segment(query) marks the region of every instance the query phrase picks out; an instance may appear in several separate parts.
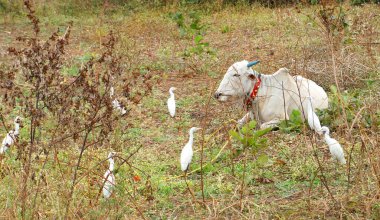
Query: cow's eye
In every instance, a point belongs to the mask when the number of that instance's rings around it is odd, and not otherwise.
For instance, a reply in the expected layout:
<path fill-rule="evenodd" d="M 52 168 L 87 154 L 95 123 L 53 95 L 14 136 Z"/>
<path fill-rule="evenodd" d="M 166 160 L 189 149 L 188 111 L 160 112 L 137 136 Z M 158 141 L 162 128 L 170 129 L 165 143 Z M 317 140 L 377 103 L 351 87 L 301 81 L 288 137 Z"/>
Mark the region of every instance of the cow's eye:
<path fill-rule="evenodd" d="M 237 74 L 232 75 L 235 77 L 239 77 L 241 75 Z"/>

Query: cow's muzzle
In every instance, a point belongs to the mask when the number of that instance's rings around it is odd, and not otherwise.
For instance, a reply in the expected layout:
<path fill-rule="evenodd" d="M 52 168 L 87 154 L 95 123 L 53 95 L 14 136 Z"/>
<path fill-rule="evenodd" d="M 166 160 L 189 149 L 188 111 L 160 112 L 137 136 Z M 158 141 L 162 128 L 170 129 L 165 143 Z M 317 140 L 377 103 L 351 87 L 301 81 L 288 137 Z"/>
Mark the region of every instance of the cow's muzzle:
<path fill-rule="evenodd" d="M 219 98 L 220 96 L 221 98 L 222 94 L 223 93 L 217 92 L 214 94 L 214 98 L 218 100 Z"/>
<path fill-rule="evenodd" d="M 232 95 L 225 94 L 220 92 L 216 92 L 214 95 L 214 97 L 217 101 L 224 102 L 228 100 L 228 98 Z"/>

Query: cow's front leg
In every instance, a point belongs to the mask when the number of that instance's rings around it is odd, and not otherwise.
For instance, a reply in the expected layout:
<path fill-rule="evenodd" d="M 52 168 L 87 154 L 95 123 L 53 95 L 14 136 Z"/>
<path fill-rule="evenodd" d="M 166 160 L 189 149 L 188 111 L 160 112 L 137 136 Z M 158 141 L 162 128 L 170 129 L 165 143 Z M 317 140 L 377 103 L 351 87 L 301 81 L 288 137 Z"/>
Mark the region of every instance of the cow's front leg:
<path fill-rule="evenodd" d="M 270 127 L 272 128 L 277 127 L 281 120 L 277 118 L 274 119 L 268 122 L 263 123 L 260 127 L 261 129 L 265 129 Z"/>

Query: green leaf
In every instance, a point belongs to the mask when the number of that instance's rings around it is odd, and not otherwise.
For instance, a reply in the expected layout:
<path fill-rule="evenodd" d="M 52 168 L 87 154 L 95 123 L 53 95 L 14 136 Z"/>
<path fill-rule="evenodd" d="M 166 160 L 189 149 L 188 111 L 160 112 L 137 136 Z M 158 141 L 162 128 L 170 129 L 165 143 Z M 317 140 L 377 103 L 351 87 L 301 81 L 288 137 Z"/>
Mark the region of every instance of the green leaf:
<path fill-rule="evenodd" d="M 69 68 L 65 67 L 63 68 L 64 74 L 70 76 L 77 76 L 79 73 L 79 68 L 76 66 L 70 66 L 72 67 L 67 67 Z"/>
<path fill-rule="evenodd" d="M 250 146 L 254 146 L 256 141 L 257 140 L 253 137 L 248 137 L 250 138 L 247 138 L 248 145 Z"/>
<path fill-rule="evenodd" d="M 242 138 L 239 133 L 234 130 L 230 130 L 229 133 L 234 139 L 239 140 L 240 140 L 241 142 Z"/>
<path fill-rule="evenodd" d="M 255 128 L 257 123 L 255 123 L 257 122 L 253 120 L 249 122 L 249 127 L 250 129 L 254 129 Z"/>
<path fill-rule="evenodd" d="M 293 110 L 290 116 L 289 121 L 290 123 L 298 126 L 302 123 L 301 112 L 298 110 Z"/>
<path fill-rule="evenodd" d="M 248 133 L 250 130 L 250 128 L 246 125 L 242 127 L 241 131 L 243 135 L 249 134 Z"/>
<path fill-rule="evenodd" d="M 199 30 L 200 28 L 197 23 L 192 23 L 190 26 L 190 28 L 195 30 Z"/>
<path fill-rule="evenodd" d="M 77 58 L 79 61 L 84 62 L 88 62 L 93 56 L 92 55 L 87 53 L 88 54 L 84 54 L 84 55 Z"/>
<path fill-rule="evenodd" d="M 367 86 L 372 86 L 376 81 L 377 80 L 369 79 L 367 81 L 366 79 Z"/>
<path fill-rule="evenodd" d="M 287 121 L 283 120 L 279 125 L 281 131 L 286 133 L 295 132 L 300 132 L 303 125 L 303 122 L 301 116 L 301 112 L 298 110 L 293 110 L 288 120 Z"/>
<path fill-rule="evenodd" d="M 197 35 L 194 40 L 197 45 L 203 38 L 201 35 Z"/>
<path fill-rule="evenodd" d="M 273 128 L 269 127 L 261 130 L 256 131 L 254 135 L 256 136 L 254 137 L 260 137 L 266 134 L 272 130 L 272 129 Z"/>
<path fill-rule="evenodd" d="M 263 166 L 267 164 L 265 163 L 267 163 L 269 159 L 267 155 L 264 154 L 260 155 L 257 159 L 257 163 L 259 166 Z"/>
<path fill-rule="evenodd" d="M 241 138 L 241 142 L 244 146 L 248 146 L 249 144 L 248 140 L 249 142 L 248 138 L 244 137 Z"/>

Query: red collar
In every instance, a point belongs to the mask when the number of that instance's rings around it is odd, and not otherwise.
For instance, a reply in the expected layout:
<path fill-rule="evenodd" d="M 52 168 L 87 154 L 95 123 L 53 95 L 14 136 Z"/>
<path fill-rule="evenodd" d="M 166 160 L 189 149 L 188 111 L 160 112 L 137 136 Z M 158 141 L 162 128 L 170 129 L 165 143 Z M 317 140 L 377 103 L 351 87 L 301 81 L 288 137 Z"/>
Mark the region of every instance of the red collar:
<path fill-rule="evenodd" d="M 245 103 L 247 110 L 252 106 L 252 102 L 256 97 L 261 84 L 261 75 L 260 73 L 258 77 L 256 77 L 256 82 L 249 96 L 245 98 Z"/>

